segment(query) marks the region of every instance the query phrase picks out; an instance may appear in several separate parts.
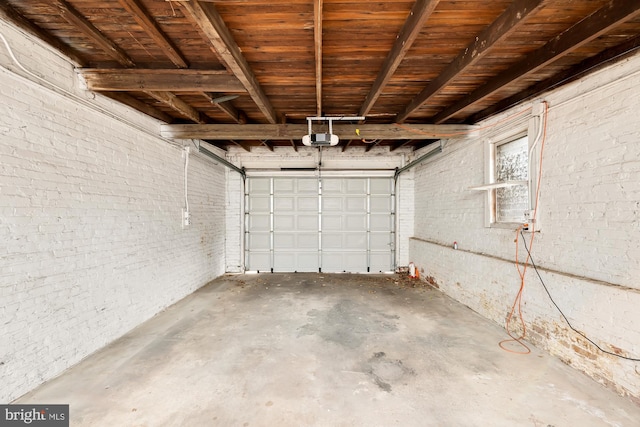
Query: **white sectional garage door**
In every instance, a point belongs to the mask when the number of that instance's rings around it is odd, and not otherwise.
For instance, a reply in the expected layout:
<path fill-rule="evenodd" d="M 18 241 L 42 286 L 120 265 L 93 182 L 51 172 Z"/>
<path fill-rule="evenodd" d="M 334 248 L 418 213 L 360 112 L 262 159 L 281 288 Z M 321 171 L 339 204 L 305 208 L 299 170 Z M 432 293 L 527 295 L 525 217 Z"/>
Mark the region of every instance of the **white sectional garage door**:
<path fill-rule="evenodd" d="M 394 270 L 394 202 L 393 179 L 388 177 L 358 178 L 276 177 L 251 177 L 247 179 L 245 207 L 245 259 L 246 269 L 250 271 L 303 272 L 388 272 Z"/>

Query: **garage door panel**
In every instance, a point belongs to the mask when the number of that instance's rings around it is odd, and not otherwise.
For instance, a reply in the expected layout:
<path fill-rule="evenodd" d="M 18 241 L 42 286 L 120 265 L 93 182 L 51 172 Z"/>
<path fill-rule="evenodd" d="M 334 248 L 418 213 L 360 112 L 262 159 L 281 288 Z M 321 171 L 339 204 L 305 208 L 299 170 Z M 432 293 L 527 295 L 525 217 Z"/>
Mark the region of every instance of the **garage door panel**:
<path fill-rule="evenodd" d="M 370 229 L 373 233 L 373 231 L 383 231 L 390 232 L 392 229 L 392 217 L 388 214 L 384 215 L 376 214 L 370 214 Z"/>
<path fill-rule="evenodd" d="M 297 194 L 313 194 L 318 195 L 318 180 L 315 178 L 311 179 L 299 179 L 297 182 Z"/>
<path fill-rule="evenodd" d="M 367 258 L 366 253 L 354 252 L 328 253 L 324 252 L 322 254 L 322 272 L 367 272 Z"/>
<path fill-rule="evenodd" d="M 343 197 L 322 196 L 322 213 L 329 212 L 344 212 L 343 203 Z"/>
<path fill-rule="evenodd" d="M 369 258 L 370 264 L 370 272 L 387 272 L 393 270 L 393 261 L 391 253 L 386 252 L 384 253 L 371 253 Z"/>
<path fill-rule="evenodd" d="M 325 231 L 330 231 L 343 230 L 343 215 L 327 214 L 323 213 L 321 220 L 323 235 Z"/>
<path fill-rule="evenodd" d="M 388 251 L 391 247 L 392 243 L 392 237 L 390 233 L 386 232 L 371 232 L 369 237 L 370 241 L 370 250 L 372 251 L 376 250 L 377 251 L 384 250 Z"/>
<path fill-rule="evenodd" d="M 392 194 L 392 180 L 385 178 L 371 178 L 370 183 L 370 192 L 373 196 L 373 194 Z"/>
<path fill-rule="evenodd" d="M 313 215 L 299 215 L 296 219 L 296 230 L 301 231 L 313 231 L 317 232 L 318 228 L 318 223 L 319 223 L 317 214 Z"/>
<path fill-rule="evenodd" d="M 322 250 L 336 250 L 341 248 L 343 244 L 343 234 L 334 232 L 324 232 L 323 230 L 321 240 L 322 238 Z"/>
<path fill-rule="evenodd" d="M 391 203 L 391 199 L 389 195 L 384 196 L 371 196 L 370 201 L 370 206 L 371 212 L 380 213 L 384 213 L 389 214 L 392 209 Z"/>
<path fill-rule="evenodd" d="M 255 195 L 249 198 L 248 203 L 247 210 L 250 212 L 270 212 L 270 195 L 263 196 L 259 196 Z"/>
<path fill-rule="evenodd" d="M 318 209 L 318 199 L 317 194 L 315 197 L 309 196 L 302 197 L 298 197 L 296 201 L 296 207 L 297 211 L 302 212 L 313 212 L 317 213 Z"/>
<path fill-rule="evenodd" d="M 361 214 L 357 215 L 346 215 L 344 216 L 346 228 L 345 231 L 361 231 L 366 232 L 367 228 L 367 219 L 366 214 Z"/>
<path fill-rule="evenodd" d="M 246 261 L 248 270 L 259 271 L 270 271 L 271 267 L 271 259 L 270 252 L 265 252 L 251 251 L 248 256 Z"/>
<path fill-rule="evenodd" d="M 256 232 L 249 235 L 249 244 L 251 248 L 258 251 L 265 250 L 270 250 L 270 238 L 271 234 L 269 232 L 265 233 L 260 233 Z"/>
<path fill-rule="evenodd" d="M 274 250 L 289 249 L 295 249 L 295 236 L 292 234 L 284 234 L 274 233 L 273 240 Z"/>
<path fill-rule="evenodd" d="M 296 247 L 300 249 L 307 250 L 313 249 L 313 250 L 317 251 L 319 247 L 319 236 L 317 232 L 315 233 L 296 233 Z"/>
<path fill-rule="evenodd" d="M 248 227 L 249 232 L 270 231 L 271 225 L 270 214 L 253 214 L 249 216 Z"/>
<path fill-rule="evenodd" d="M 357 212 L 366 213 L 367 211 L 367 201 L 366 197 L 357 197 L 349 197 L 344 199 L 344 205 L 346 205 L 346 210 L 351 213 Z"/>
<path fill-rule="evenodd" d="M 295 223 L 296 217 L 291 214 L 287 215 L 279 214 L 274 214 L 274 231 L 290 231 Z"/>
<path fill-rule="evenodd" d="M 367 236 L 366 232 L 350 232 L 346 233 L 343 233 L 343 247 L 348 250 L 358 250 L 366 253 Z"/>
<path fill-rule="evenodd" d="M 285 197 L 281 196 L 277 196 L 279 197 L 274 197 L 274 212 L 286 212 L 286 213 L 294 211 L 295 203 L 294 196 Z"/>
<path fill-rule="evenodd" d="M 346 183 L 345 187 L 346 189 L 346 194 L 351 195 L 361 195 L 367 193 L 367 179 L 345 179 Z"/>
<path fill-rule="evenodd" d="M 253 178 L 249 180 L 248 185 L 249 194 L 253 195 L 262 194 L 270 194 L 271 190 L 271 182 L 269 178 Z"/>
<path fill-rule="evenodd" d="M 274 194 L 281 193 L 294 193 L 294 178 L 274 178 L 273 182 L 274 188 Z"/>

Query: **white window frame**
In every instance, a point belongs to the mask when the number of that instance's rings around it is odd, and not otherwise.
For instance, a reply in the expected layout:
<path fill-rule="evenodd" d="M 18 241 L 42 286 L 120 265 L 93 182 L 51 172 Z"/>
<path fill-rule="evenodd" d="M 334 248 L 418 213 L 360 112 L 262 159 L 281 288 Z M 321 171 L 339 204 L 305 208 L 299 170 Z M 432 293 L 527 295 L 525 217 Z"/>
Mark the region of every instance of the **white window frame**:
<path fill-rule="evenodd" d="M 510 123 L 504 124 L 485 138 L 484 143 L 484 158 L 485 170 L 484 185 L 474 187 L 470 189 L 486 192 L 485 205 L 485 228 L 502 228 L 513 229 L 525 225 L 525 231 L 541 231 L 539 218 L 532 218 L 536 204 L 538 174 L 541 143 L 539 143 L 542 134 L 543 102 L 533 106 L 531 112 Z M 514 141 L 525 136 L 528 138 L 528 179 L 523 181 L 517 181 L 495 182 L 496 150 L 497 146 Z M 529 205 L 524 217 L 530 219 L 524 223 L 502 222 L 497 222 L 496 189 L 521 184 L 528 184 Z"/>

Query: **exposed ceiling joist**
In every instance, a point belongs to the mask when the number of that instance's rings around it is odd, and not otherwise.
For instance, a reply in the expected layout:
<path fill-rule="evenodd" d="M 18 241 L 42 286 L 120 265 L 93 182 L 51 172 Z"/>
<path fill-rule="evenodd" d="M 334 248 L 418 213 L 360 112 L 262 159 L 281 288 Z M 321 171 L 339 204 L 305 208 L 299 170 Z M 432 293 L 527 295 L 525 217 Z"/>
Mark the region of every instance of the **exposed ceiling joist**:
<path fill-rule="evenodd" d="M 99 46 L 114 59 L 124 66 L 129 67 L 135 66 L 134 62 L 127 54 L 127 53 L 112 41 L 101 33 L 97 28 L 75 9 L 65 0 L 55 0 L 54 4 L 59 10 L 60 14 L 66 21 L 75 26 L 86 36 Z"/>
<path fill-rule="evenodd" d="M 358 115 L 362 116 L 366 116 L 369 112 L 382 92 L 384 88 L 402 61 L 421 30 L 425 21 L 426 21 L 438 4 L 439 0 L 417 0 L 412 8 L 410 13 L 387 56 L 379 73 L 361 108 Z"/>
<path fill-rule="evenodd" d="M 142 90 L 165 91 L 200 91 L 246 93 L 245 88 L 235 76 L 229 75 L 227 71 L 213 70 L 171 69 L 166 70 L 150 69 L 78 69 L 79 73 L 83 76 L 89 89 L 97 91 L 138 91 Z"/>
<path fill-rule="evenodd" d="M 165 54 L 174 64 L 177 68 L 188 68 L 188 63 L 182 54 L 172 41 L 165 35 L 156 22 L 149 14 L 138 0 L 119 0 L 119 3 L 133 16 L 136 21 L 150 37 L 154 40 L 156 44 L 162 48 Z"/>
<path fill-rule="evenodd" d="M 161 102 L 169 106 L 187 118 L 197 123 L 203 124 L 207 122 L 198 111 L 172 93 L 170 92 L 149 91 L 145 91 L 148 95 Z"/>
<path fill-rule="evenodd" d="M 471 123 L 475 123 L 497 113 L 505 110 L 525 100 L 541 94 L 546 91 L 574 80 L 587 73 L 612 61 L 632 53 L 640 48 L 640 36 L 638 36 L 624 43 L 590 58 L 563 72 L 541 81 L 528 88 L 485 109 L 471 116 L 468 120 Z"/>
<path fill-rule="evenodd" d="M 166 138 L 187 139 L 236 140 L 280 140 L 299 139 L 308 132 L 308 126 L 304 124 L 258 124 L 230 125 L 226 124 L 182 125 L 161 125 L 161 135 Z M 418 124 L 405 125 L 391 124 L 357 124 L 333 123 L 333 132 L 342 138 L 346 139 L 355 137 L 367 139 L 411 139 L 415 140 L 424 139 L 435 139 L 467 134 L 475 130 L 475 126 L 463 125 L 440 125 Z"/>
<path fill-rule="evenodd" d="M 12 6 L 5 2 L 0 2 L 0 18 L 9 22 L 11 22 L 23 30 L 34 35 L 38 38 L 50 45 L 69 58 L 76 67 L 81 67 L 86 65 L 86 61 L 73 49 L 46 31 L 35 25 L 12 7 Z"/>
<path fill-rule="evenodd" d="M 323 16 L 323 0 L 314 0 L 314 35 L 315 57 L 315 76 L 316 98 L 316 114 L 321 117 L 322 113 L 322 62 L 323 58 L 322 49 L 322 42 L 323 32 L 322 28 Z"/>
<path fill-rule="evenodd" d="M 118 46 L 101 32 L 68 3 L 64 0 L 55 0 L 55 6 L 59 9 L 61 16 L 71 24 L 76 26 L 83 34 L 92 40 L 106 52 L 122 65 L 127 67 L 131 67 L 135 66 L 134 61 Z M 155 91 L 149 86 L 146 91 L 138 85 L 138 90 L 143 90 L 155 99 L 167 105 L 182 115 L 197 123 L 202 124 L 206 123 L 206 121 L 199 112 L 170 92 L 165 92 Z M 154 117 L 163 117 L 156 113 L 157 109 L 150 107 Z M 122 72 L 131 71 L 134 75 L 141 70 L 116 70 Z M 120 89 L 103 89 L 107 91 L 116 91 Z M 131 98 L 129 98 L 127 104 L 132 105 Z M 93 70 L 99 75 L 101 70 Z M 186 71 L 184 70 L 170 70 L 173 71 Z M 84 70 L 88 73 L 90 70 Z"/>
<path fill-rule="evenodd" d="M 400 123 L 407 119 L 412 113 L 426 103 L 450 82 L 460 75 L 463 71 L 481 58 L 498 42 L 512 34 L 516 27 L 522 24 L 528 15 L 537 10 L 543 5 L 544 0 L 518 0 L 513 3 L 489 26 L 476 37 L 447 67 L 438 77 L 430 82 L 409 104 L 397 117 L 396 121 Z"/>
<path fill-rule="evenodd" d="M 542 47 L 528 55 L 525 60 L 500 73 L 485 84 L 436 115 L 432 120 L 436 123 L 442 123 L 465 108 L 485 98 L 506 85 L 536 70 L 598 37 L 614 27 L 640 14 L 640 1 L 618 0 L 612 0 L 606 5 L 557 36 Z"/>
<path fill-rule="evenodd" d="M 166 123 L 170 123 L 173 121 L 172 117 L 165 113 L 123 92 L 110 92 L 105 94 L 106 96 L 120 102 Z"/>
<path fill-rule="evenodd" d="M 216 95 L 207 92 L 203 92 L 202 95 L 211 103 L 224 113 L 235 122 L 239 124 L 243 124 L 247 122 L 247 118 L 245 113 L 235 108 L 231 103 L 227 102 L 222 102 L 216 101 Z"/>
<path fill-rule="evenodd" d="M 196 0 L 179 2 L 206 36 L 213 50 L 224 62 L 232 73 L 238 78 L 269 123 L 277 123 L 276 113 L 270 101 L 262 89 L 249 65 L 222 18 L 217 11 L 212 3 L 202 3 Z"/>

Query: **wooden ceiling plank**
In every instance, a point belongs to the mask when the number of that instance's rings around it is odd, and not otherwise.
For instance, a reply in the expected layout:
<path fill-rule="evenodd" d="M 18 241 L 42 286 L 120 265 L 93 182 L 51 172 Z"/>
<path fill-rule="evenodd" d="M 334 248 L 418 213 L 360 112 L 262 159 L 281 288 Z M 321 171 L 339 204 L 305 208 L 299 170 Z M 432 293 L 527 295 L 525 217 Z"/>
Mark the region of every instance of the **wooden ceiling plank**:
<path fill-rule="evenodd" d="M 422 29 L 423 25 L 427 20 L 439 2 L 439 0 L 417 0 L 412 8 L 408 17 L 398 35 L 381 68 L 371 89 L 367 95 L 358 115 L 361 116 L 366 116 L 371 109 L 409 50 Z"/>
<path fill-rule="evenodd" d="M 245 124 L 241 125 L 227 124 L 177 125 L 162 125 L 161 132 L 163 137 L 182 139 L 244 140 L 282 140 L 291 139 L 298 140 L 309 131 L 306 124 Z M 333 132 L 345 141 L 356 135 L 357 128 L 361 139 L 391 139 L 395 140 L 410 139 L 418 140 L 425 139 L 437 139 L 470 133 L 476 130 L 474 126 L 454 124 L 450 125 L 413 124 L 409 125 L 387 124 L 355 124 L 333 123 Z"/>
<path fill-rule="evenodd" d="M 115 100 L 131 107 L 143 113 L 162 121 L 166 123 L 171 123 L 173 120 L 173 118 L 167 114 L 135 98 L 125 93 L 121 92 L 112 92 L 104 94 L 107 96 Z"/>
<path fill-rule="evenodd" d="M 198 111 L 179 98 L 174 94 L 170 92 L 152 91 L 145 91 L 148 95 L 161 102 L 169 106 L 191 120 L 197 123 L 202 124 L 206 123 L 206 121 Z M 203 140 L 208 138 L 199 138 Z M 218 138 L 210 138 L 214 140 Z"/>
<path fill-rule="evenodd" d="M 407 119 L 412 113 L 426 103 L 444 87 L 458 76 L 468 67 L 472 65 L 485 55 L 495 44 L 504 39 L 514 32 L 516 28 L 524 22 L 525 18 L 541 8 L 545 0 L 518 0 L 513 3 L 490 25 L 475 38 L 448 66 L 417 95 L 397 117 L 396 122 L 400 123 Z"/>
<path fill-rule="evenodd" d="M 48 32 L 42 29 L 26 18 L 9 4 L 5 2 L 0 2 L 0 18 L 12 23 L 21 29 L 35 36 L 60 52 L 64 55 L 77 67 L 81 67 L 86 65 L 86 60 L 79 55 L 75 50 Z"/>
<path fill-rule="evenodd" d="M 174 64 L 177 68 L 188 68 L 188 62 L 176 46 L 160 28 L 156 21 L 150 16 L 148 12 L 138 0 L 119 0 L 119 3 L 133 16 L 136 21 L 151 38 L 155 41 L 158 46 L 162 48 L 165 54 Z"/>
<path fill-rule="evenodd" d="M 135 66 L 134 61 L 127 55 L 125 51 L 118 46 L 103 34 L 89 21 L 75 9 L 65 0 L 55 0 L 53 3 L 58 9 L 62 17 L 68 22 L 76 27 L 86 36 L 92 40 L 114 59 L 124 66 L 129 67 Z"/>
<path fill-rule="evenodd" d="M 322 116 L 322 69 L 323 55 L 322 51 L 323 45 L 323 31 L 322 27 L 323 19 L 323 0 L 314 0 L 314 34 L 315 56 L 315 76 L 316 98 L 316 112 L 317 116 Z"/>
<path fill-rule="evenodd" d="M 485 109 L 471 116 L 468 120 L 471 123 L 476 123 L 490 116 L 505 110 L 521 102 L 536 96 L 561 85 L 566 84 L 579 78 L 585 74 L 609 63 L 609 62 L 618 60 L 632 53 L 640 48 L 640 36 L 636 36 L 626 42 L 605 51 L 593 57 L 587 59 L 563 72 L 557 74 L 549 78 L 539 82 L 528 88 Z"/>
<path fill-rule="evenodd" d="M 494 77 L 485 84 L 452 105 L 448 107 L 433 117 L 433 123 L 442 123 L 457 113 L 492 94 L 512 82 L 552 62 L 562 56 L 577 49 L 592 40 L 600 36 L 616 26 L 639 15 L 640 11 L 640 2 L 624 0 L 611 0 L 608 4 L 582 20 L 554 38 L 542 47 L 528 55 L 525 60 L 515 65 Z"/>
<path fill-rule="evenodd" d="M 89 89 L 97 91 L 138 91 L 143 90 L 166 91 L 205 91 L 222 92 L 245 93 L 245 89 L 238 79 L 224 71 L 180 69 L 157 70 L 143 69 L 80 69 L 79 72 L 85 80 Z"/>
<path fill-rule="evenodd" d="M 202 4 L 196 0 L 180 2 L 181 6 L 185 9 L 206 36 L 215 52 L 224 62 L 232 73 L 238 78 L 269 123 L 277 123 L 276 113 L 270 101 L 262 89 L 253 72 L 228 28 L 212 3 L 206 3 Z"/>

